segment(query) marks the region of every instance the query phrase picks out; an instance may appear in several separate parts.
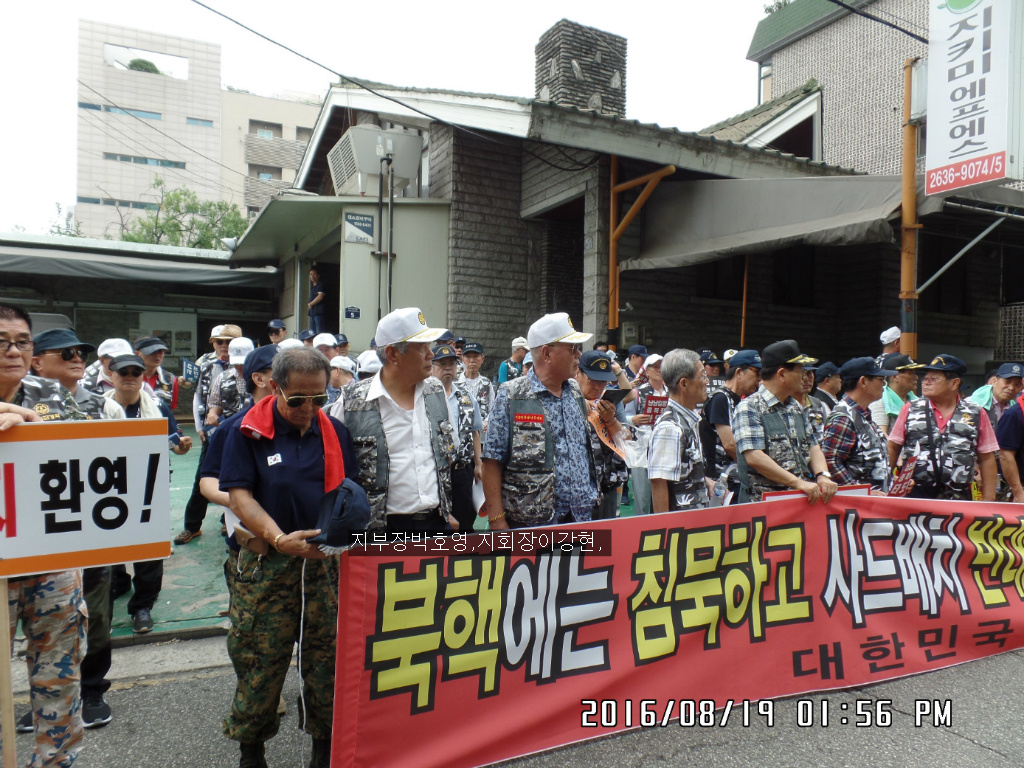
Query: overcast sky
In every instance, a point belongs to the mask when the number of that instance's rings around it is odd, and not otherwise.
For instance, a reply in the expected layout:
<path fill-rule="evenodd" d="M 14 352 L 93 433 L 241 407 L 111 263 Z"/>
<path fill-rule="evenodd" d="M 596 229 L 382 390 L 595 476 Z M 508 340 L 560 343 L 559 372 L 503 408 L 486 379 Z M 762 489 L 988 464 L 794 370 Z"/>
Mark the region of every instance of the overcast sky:
<path fill-rule="evenodd" d="M 366 2 L 204 0 L 207 4 L 344 74 L 404 86 L 424 86 L 526 97 L 534 96 L 534 45 L 544 31 L 563 17 L 628 38 L 627 117 L 694 131 L 756 105 L 756 65 L 744 58 L 766 0 L 637 0 L 627 5 L 599 0 L 465 0 Z M 44 233 L 54 218 L 54 203 L 75 204 L 77 31 L 80 18 L 217 43 L 222 47 L 222 83 L 268 96 L 290 91 L 325 94 L 332 75 L 230 23 L 188 0 L 51 0 L 47 2 L 3 0 L 0 9 L 0 232 L 22 226 L 30 233 Z"/>

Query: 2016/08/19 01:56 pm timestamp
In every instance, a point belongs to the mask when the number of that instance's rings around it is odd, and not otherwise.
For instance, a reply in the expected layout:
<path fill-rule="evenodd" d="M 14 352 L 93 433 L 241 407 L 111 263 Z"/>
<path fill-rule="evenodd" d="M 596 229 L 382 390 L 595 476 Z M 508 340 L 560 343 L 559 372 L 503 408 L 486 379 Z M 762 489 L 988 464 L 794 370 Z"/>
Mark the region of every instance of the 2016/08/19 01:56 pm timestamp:
<path fill-rule="evenodd" d="M 581 703 L 581 727 L 593 728 L 666 727 L 672 725 L 683 727 L 725 727 L 732 721 L 748 728 L 758 718 L 768 727 L 775 726 L 778 701 L 726 700 L 720 708 L 714 700 L 600 699 L 583 699 Z M 795 699 L 797 727 L 828 727 L 832 725 L 852 725 L 858 727 L 891 727 L 893 720 L 892 700 L 858 699 L 852 702 L 831 702 L 827 699 Z M 952 700 L 919 699 L 914 701 L 914 726 L 952 727 Z M 791 700 L 781 703 L 782 707 L 792 704 Z"/>

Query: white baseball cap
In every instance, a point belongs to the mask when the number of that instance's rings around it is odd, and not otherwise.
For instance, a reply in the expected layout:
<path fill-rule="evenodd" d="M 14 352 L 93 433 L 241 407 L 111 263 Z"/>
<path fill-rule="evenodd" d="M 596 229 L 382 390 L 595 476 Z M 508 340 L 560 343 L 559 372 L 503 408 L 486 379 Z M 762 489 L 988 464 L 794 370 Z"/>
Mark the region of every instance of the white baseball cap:
<path fill-rule="evenodd" d="M 358 355 L 357 359 L 358 371 L 360 374 L 365 373 L 375 373 L 381 369 L 382 365 L 376 351 L 372 350 L 366 350 Z"/>
<path fill-rule="evenodd" d="M 231 340 L 229 344 L 229 363 L 233 365 L 243 364 L 247 355 L 254 350 L 254 343 L 249 339 L 245 337 L 239 337 Z"/>
<path fill-rule="evenodd" d="M 291 348 L 306 346 L 299 339 L 293 338 L 287 338 L 278 343 L 278 350 L 281 351 Z"/>
<path fill-rule="evenodd" d="M 374 337 L 379 348 L 403 342 L 409 342 L 418 343 L 435 341 L 445 332 L 445 328 L 432 328 L 427 326 L 423 313 L 418 307 L 398 308 L 379 320 Z"/>
<path fill-rule="evenodd" d="M 726 350 L 723 354 L 722 359 L 727 362 L 736 354 L 738 350 L 730 348 Z"/>
<path fill-rule="evenodd" d="M 122 355 L 130 355 L 135 353 L 131 345 L 127 340 L 119 338 L 111 338 L 104 341 L 100 344 L 97 350 L 98 357 L 114 357 Z"/>
<path fill-rule="evenodd" d="M 893 326 L 881 333 L 880 340 L 883 344 L 887 345 L 896 341 L 901 337 L 901 329 L 897 326 Z"/>
<path fill-rule="evenodd" d="M 527 348 L 527 339 L 524 337 L 517 337 L 512 340 L 512 349 L 515 350 L 519 348 Z"/>
<path fill-rule="evenodd" d="M 333 334 L 327 333 L 319 333 L 313 340 L 313 346 L 315 347 L 324 346 L 333 347 L 337 346 L 337 339 Z"/>
<path fill-rule="evenodd" d="M 582 343 L 591 338 L 594 334 L 577 332 L 574 328 L 568 314 L 562 312 L 547 314 L 532 324 L 528 332 L 527 341 L 528 346 L 531 350 L 540 346 L 559 342 L 571 344 Z"/>
<path fill-rule="evenodd" d="M 650 354 L 645 360 L 643 366 L 644 369 L 656 364 L 662 362 L 664 358 L 658 354 Z"/>
<path fill-rule="evenodd" d="M 330 367 L 342 369 L 355 375 L 357 368 L 356 363 L 346 356 L 338 355 L 330 360 Z"/>

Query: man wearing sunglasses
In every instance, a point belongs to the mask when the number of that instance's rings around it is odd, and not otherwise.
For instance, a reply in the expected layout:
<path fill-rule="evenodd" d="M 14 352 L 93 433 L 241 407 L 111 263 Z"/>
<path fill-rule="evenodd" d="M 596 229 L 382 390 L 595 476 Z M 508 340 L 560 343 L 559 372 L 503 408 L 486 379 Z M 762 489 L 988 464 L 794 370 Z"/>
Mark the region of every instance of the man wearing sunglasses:
<path fill-rule="evenodd" d="M 143 380 L 173 412 L 178 406 L 179 386 L 178 378 L 161 367 L 168 348 L 159 337 L 151 336 L 136 340 L 134 346 L 135 353 L 142 358 L 145 364 L 145 371 Z"/>
<path fill-rule="evenodd" d="M 591 450 L 588 433 L 589 408 L 575 379 L 584 343 L 593 335 L 575 331 L 567 312 L 544 315 L 530 327 L 527 338 L 534 365 L 527 374 L 507 383 L 500 388 L 491 411 L 483 454 L 483 481 L 488 519 L 491 530 L 587 521 L 600 498 L 594 456 Z"/>
<path fill-rule="evenodd" d="M 123 413 L 117 404 L 81 386 L 80 381 L 83 377 L 88 356 L 95 348 L 91 345 L 80 341 L 73 329 L 50 329 L 34 336 L 34 350 L 31 369 L 40 377 L 57 381 L 71 392 L 80 408 L 90 419 L 113 418 L 123 418 Z"/>

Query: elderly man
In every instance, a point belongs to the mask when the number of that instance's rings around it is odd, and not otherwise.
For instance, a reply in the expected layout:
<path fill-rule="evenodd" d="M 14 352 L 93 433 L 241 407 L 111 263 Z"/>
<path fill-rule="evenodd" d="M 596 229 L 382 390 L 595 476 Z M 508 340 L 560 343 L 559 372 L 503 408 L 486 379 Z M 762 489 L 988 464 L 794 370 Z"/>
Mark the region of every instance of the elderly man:
<path fill-rule="evenodd" d="M 123 418 L 118 406 L 80 384 L 85 368 L 85 361 L 94 347 L 80 341 L 73 329 L 52 329 L 34 336 L 34 350 L 31 369 L 42 378 L 56 380 L 73 394 L 76 402 L 84 414 L 90 419 Z"/>
<path fill-rule="evenodd" d="M 527 353 L 527 340 L 523 337 L 516 337 L 512 342 L 512 355 L 499 366 L 498 379 L 499 384 L 512 380 L 522 375 L 523 369 L 523 361 Z"/>
<path fill-rule="evenodd" d="M 992 384 L 980 387 L 969 397 L 970 401 L 979 405 L 986 413 L 993 427 L 997 426 L 1000 419 L 1021 393 L 1024 374 L 1024 367 L 1019 363 L 1005 363 L 998 368 Z"/>
<path fill-rule="evenodd" d="M 227 647 L 237 676 L 236 691 L 222 730 L 227 738 L 240 742 L 240 768 L 265 768 L 264 744 L 277 733 L 280 722 L 278 704 L 296 642 L 300 644 L 303 714 L 299 724 L 314 739 L 310 767 L 325 768 L 330 764 L 336 647 L 338 592 L 337 557 L 329 557 L 308 540 L 319 533 L 316 527 L 320 498 L 358 472 L 351 439 L 346 427 L 323 413 L 329 369 L 326 359 L 314 350 L 295 348 L 279 352 L 273 360 L 271 385 L 275 395 L 258 401 L 227 435 L 218 487 L 228 492 L 231 509 L 254 538 L 238 558 L 230 608 L 231 626 Z"/>
<path fill-rule="evenodd" d="M 108 390 L 113 388 L 109 370 L 109 362 L 116 356 L 133 353 L 132 345 L 126 339 L 112 338 L 103 341 L 97 349 L 98 359 L 86 367 L 81 383 L 83 387 L 99 395 L 103 395 Z"/>
<path fill-rule="evenodd" d="M 917 399 L 916 390 L 919 384 L 918 372 L 923 366 L 913 361 L 909 356 L 900 354 L 890 354 L 883 357 L 882 368 L 896 370 L 896 375 L 890 377 L 883 388 L 883 395 L 881 399 L 871 404 L 870 409 L 874 423 L 887 435 L 896 421 L 903 407 L 906 403 Z"/>
<path fill-rule="evenodd" d="M 761 352 L 762 366 L 762 383 L 759 389 L 740 403 L 734 413 L 732 428 L 736 439 L 740 485 L 740 501 L 760 501 L 766 492 L 794 489 L 806 494 L 810 504 L 820 500 L 828 504 L 838 487 L 832 479 L 815 433 L 795 397 L 803 391 L 803 366 L 817 361 L 802 354 L 795 340 L 784 340 L 769 345 Z"/>
<path fill-rule="evenodd" d="M 884 356 L 892 354 L 900 354 L 901 330 L 899 326 L 894 326 L 887 329 L 880 334 L 880 341 L 883 346 L 881 354 L 876 359 L 880 365 L 884 364 Z"/>
<path fill-rule="evenodd" d="M 336 342 L 336 353 L 340 356 L 348 357 L 350 352 L 351 346 L 346 334 L 338 334 L 335 336 Z"/>
<path fill-rule="evenodd" d="M 705 474 L 710 482 L 723 480 L 728 491 L 732 492 L 735 498 L 739 490 L 736 443 L 732 427 L 733 413 L 742 399 L 754 393 L 758 389 L 762 364 L 760 356 L 755 350 L 740 350 L 731 355 L 724 385 L 710 394 L 701 411 L 700 432 L 705 461 Z"/>
<path fill-rule="evenodd" d="M 607 354 L 595 350 L 583 353 L 580 359 L 576 379 L 588 407 L 589 435 L 601 498 L 592 513 L 592 520 L 616 518 L 619 513 L 619 491 L 629 475 L 620 441 L 633 438 L 622 403 L 615 404 L 603 398 L 610 385 L 622 374 L 622 369 L 610 359 Z"/>
<path fill-rule="evenodd" d="M 173 412 L 178 406 L 179 387 L 178 378 L 161 367 L 168 348 L 159 337 L 151 336 L 136 340 L 134 346 L 135 353 L 141 357 L 145 363 L 146 368 L 143 380 L 168 406 Z"/>
<path fill-rule="evenodd" d="M 839 400 L 839 396 L 842 390 L 842 381 L 839 373 L 839 369 L 833 362 L 826 362 L 819 365 L 814 373 L 815 385 L 810 394 L 821 402 L 829 412 L 835 407 Z"/>
<path fill-rule="evenodd" d="M 527 340 L 533 359 L 533 369 L 524 376 L 500 388 L 491 412 L 484 449 L 484 488 L 488 518 L 491 530 L 587 521 L 599 498 L 595 465 L 587 434 L 588 408 L 575 379 L 583 344 L 593 335 L 575 331 L 567 313 L 553 313 L 540 318 L 529 329 Z"/>
<path fill-rule="evenodd" d="M 640 374 L 631 381 L 628 377 L 629 368 L 623 369 L 614 364 L 614 370 L 619 387 L 626 389 L 633 388 L 634 394 L 627 395 L 623 400 L 624 410 L 627 420 L 635 427 L 653 427 L 655 417 L 645 412 L 649 397 L 667 398 L 669 394 L 662 377 L 661 369 L 663 358 L 660 354 L 650 354 L 644 359 Z M 651 488 L 646 467 L 637 466 L 630 470 L 629 478 L 632 482 L 634 514 L 651 514 Z M 628 498 L 629 481 L 623 485 L 624 498 Z"/>
<path fill-rule="evenodd" d="M 626 359 L 626 365 L 624 369 L 628 380 L 632 381 L 640 375 L 649 354 L 646 345 L 637 344 L 630 347 L 627 352 Z"/>
<path fill-rule="evenodd" d="M 21 621 L 26 639 L 26 656 L 35 739 L 31 766 L 70 766 L 75 762 L 83 742 L 83 724 L 80 694 L 81 661 L 85 649 L 87 624 L 81 570 L 70 570 L 8 579 L 6 596 L 10 609 L 9 631 L 12 641 L 17 623 Z M 30 318 L 26 310 L 12 305 L 0 304 L 0 402 L 33 410 L 39 420 L 48 421 L 85 418 L 71 393 L 57 382 L 28 375 L 33 349 Z M 4 417 L 36 418 L 6 406 Z M 13 750 L 14 736 L 8 733 L 5 748 Z"/>
<path fill-rule="evenodd" d="M 675 349 L 667 354 L 662 363 L 662 375 L 669 393 L 668 407 L 655 425 L 648 451 L 648 475 L 651 483 L 652 511 L 658 513 L 703 508 L 710 505 L 704 470 L 704 459 L 698 431 L 700 418 L 694 409 L 707 398 L 708 377 L 700 357 L 693 350 Z"/>
<path fill-rule="evenodd" d="M 282 319 L 272 319 L 267 326 L 267 334 L 271 344 L 278 344 L 287 337 L 287 330 L 286 325 Z"/>
<path fill-rule="evenodd" d="M 330 360 L 330 378 L 328 387 L 329 401 L 328 414 L 344 423 L 344 390 L 355 378 L 357 367 L 356 363 L 346 356 L 338 355 Z"/>
<path fill-rule="evenodd" d="M 980 467 L 982 500 L 995 501 L 998 478 L 996 455 L 998 444 L 991 422 L 980 406 L 959 396 L 959 390 L 967 369 L 963 360 L 948 354 L 939 354 L 923 368 L 922 397 L 905 405 L 889 434 L 888 452 L 890 467 L 901 465 L 908 457 L 917 455 L 913 470 L 914 486 L 909 495 L 920 498 L 971 500 L 976 463 Z"/>
<path fill-rule="evenodd" d="M 433 350 L 432 375 L 443 384 L 452 424 L 457 426 L 453 433 L 455 437 L 455 455 L 451 470 L 452 496 L 452 515 L 458 523 L 459 531 L 472 532 L 477 513 L 473 498 L 473 482 L 482 478 L 481 451 L 482 418 L 477 402 L 464 386 L 455 382 L 458 360 L 457 352 L 452 345 L 438 345 Z"/>
<path fill-rule="evenodd" d="M 313 346 L 323 354 L 329 361 L 337 355 L 337 342 L 336 338 L 333 334 L 325 333 L 319 333 L 313 340 Z"/>
<path fill-rule="evenodd" d="M 243 365 L 246 358 L 254 349 L 253 342 L 244 336 L 230 340 L 228 361 L 230 366 L 212 385 L 207 403 L 206 427 L 208 427 L 207 434 L 212 436 L 214 432 L 213 428 L 243 409 L 247 398 L 243 374 Z"/>
<path fill-rule="evenodd" d="M 428 327 L 422 312 L 417 308 L 401 308 L 381 318 L 376 328 L 377 356 L 382 368 L 370 378 L 361 381 L 345 397 L 345 422 L 352 434 L 359 464 L 359 483 L 367 493 L 371 510 L 369 529 L 401 532 L 447 530 L 455 519 L 451 515 L 452 491 L 451 470 L 455 449 L 453 425 L 442 384 L 431 376 L 433 354 L 429 344 L 440 336 L 444 329 Z"/>
<path fill-rule="evenodd" d="M 317 335 L 317 333 L 311 329 L 305 329 L 298 334 L 298 339 L 303 345 L 311 347 L 313 346 L 313 340 Z"/>
<path fill-rule="evenodd" d="M 889 468 L 885 436 L 871 418 L 869 406 L 881 398 L 885 377 L 895 375 L 895 371 L 880 368 L 876 360 L 870 357 L 861 357 L 848 360 L 839 370 L 844 396 L 831 412 L 825 422 L 822 449 L 830 471 L 838 485 L 870 485 L 873 495 L 887 495 L 893 478 Z"/>
<path fill-rule="evenodd" d="M 480 375 L 480 370 L 485 360 L 483 345 L 478 342 L 467 342 L 462 352 L 462 362 L 465 369 L 463 374 L 458 377 L 457 382 L 465 387 L 469 393 L 473 395 L 477 402 L 483 422 L 483 427 L 486 431 L 488 415 L 494 401 L 495 391 L 493 384 L 488 378 Z"/>

